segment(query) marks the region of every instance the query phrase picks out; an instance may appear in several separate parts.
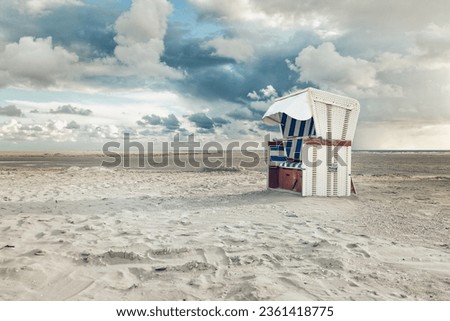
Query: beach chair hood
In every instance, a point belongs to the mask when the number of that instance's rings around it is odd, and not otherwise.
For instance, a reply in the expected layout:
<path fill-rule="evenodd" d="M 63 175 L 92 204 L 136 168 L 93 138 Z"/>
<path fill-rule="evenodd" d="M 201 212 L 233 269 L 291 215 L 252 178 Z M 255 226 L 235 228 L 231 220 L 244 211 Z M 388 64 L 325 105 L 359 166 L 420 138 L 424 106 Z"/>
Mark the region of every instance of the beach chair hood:
<path fill-rule="evenodd" d="M 312 88 L 309 88 L 287 95 L 276 100 L 269 108 L 262 118 L 265 123 L 271 125 L 280 124 L 282 133 L 285 139 L 290 136 L 316 136 L 325 138 L 330 136 L 334 139 L 353 140 L 360 109 L 358 101 L 354 99 Z M 331 129 L 329 127 L 331 121 Z"/>

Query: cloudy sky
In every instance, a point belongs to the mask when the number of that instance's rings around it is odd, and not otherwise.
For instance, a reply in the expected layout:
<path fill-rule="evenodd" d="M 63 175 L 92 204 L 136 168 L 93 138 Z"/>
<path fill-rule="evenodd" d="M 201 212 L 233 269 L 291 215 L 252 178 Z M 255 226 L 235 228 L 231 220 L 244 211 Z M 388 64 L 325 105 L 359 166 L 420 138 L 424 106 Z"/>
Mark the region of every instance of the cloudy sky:
<path fill-rule="evenodd" d="M 423 1 L 345 0 L 337 2 L 321 0 L 235 0 L 227 2 L 212 0 L 10 0 L 0 2 L 0 149 L 8 150 L 95 150 L 108 140 L 118 140 L 124 132 L 130 133 L 132 139 L 147 141 L 169 140 L 176 132 L 185 135 L 195 132 L 202 141 L 260 140 L 271 129 L 261 123 L 261 117 L 273 99 L 286 93 L 311 86 L 350 96 L 361 101 L 361 112 L 355 142 L 356 149 L 450 149 L 450 2 L 443 0 Z"/>

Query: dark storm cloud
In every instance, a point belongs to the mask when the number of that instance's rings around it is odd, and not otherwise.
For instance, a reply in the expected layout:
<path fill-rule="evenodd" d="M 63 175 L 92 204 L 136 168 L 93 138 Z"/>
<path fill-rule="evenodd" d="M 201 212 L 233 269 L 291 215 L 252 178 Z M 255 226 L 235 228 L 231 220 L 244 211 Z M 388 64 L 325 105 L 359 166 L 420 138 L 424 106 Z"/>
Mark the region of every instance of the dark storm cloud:
<path fill-rule="evenodd" d="M 295 85 L 303 86 L 297 82 L 299 73 L 290 70 L 286 63 L 286 59 L 294 60 L 300 50 L 310 44 L 320 43 L 319 39 L 311 33 L 299 32 L 293 35 L 285 44 L 272 48 L 267 48 L 263 51 L 257 51 L 253 60 L 247 63 L 237 63 L 232 59 L 212 55 L 212 50 L 204 48 L 200 45 L 211 38 L 197 38 L 190 36 L 190 31 L 175 23 L 169 23 L 165 39 L 165 50 L 162 60 L 172 67 L 178 67 L 187 71 L 187 77 L 175 83 L 179 90 L 186 91 L 195 96 L 210 100 L 218 99 L 233 102 L 244 103 L 248 101 L 247 94 L 252 91 L 264 88 L 268 85 L 272 85 L 280 93 L 287 91 Z"/>
<path fill-rule="evenodd" d="M 235 109 L 227 113 L 226 115 L 234 119 L 239 120 L 260 121 L 265 112 L 265 111 L 254 108 L 250 105 L 246 104 L 237 109 Z"/>
<path fill-rule="evenodd" d="M 7 105 L 9 106 L 1 107 L 0 108 L 0 116 L 19 117 L 20 117 L 23 115 L 21 109 L 18 108 L 14 105 Z"/>
<path fill-rule="evenodd" d="M 169 114 L 168 117 L 163 117 L 162 120 L 162 124 L 168 132 L 169 131 L 175 131 L 180 129 L 180 123 L 176 116 L 173 114 Z"/>
<path fill-rule="evenodd" d="M 149 115 L 143 116 L 141 120 L 137 121 L 137 124 L 141 126 L 148 126 L 146 125 L 155 126 L 162 126 L 164 127 L 164 131 L 169 132 L 180 130 L 181 131 L 182 131 L 186 130 L 180 127 L 181 123 L 180 122 L 174 114 L 170 114 L 166 117 L 161 117 L 157 115 L 151 114 L 153 115 Z"/>
<path fill-rule="evenodd" d="M 265 112 L 265 110 L 262 110 L 254 108 L 251 105 L 247 106 L 247 107 L 257 120 L 261 120 Z M 267 108 L 269 107 L 268 105 Z"/>
<path fill-rule="evenodd" d="M 262 122 L 258 122 L 257 125 L 258 129 L 263 130 L 261 131 L 272 132 L 279 132 L 280 130 L 280 129 L 279 125 L 268 125 Z"/>
<path fill-rule="evenodd" d="M 161 59 L 170 66 L 187 70 L 188 72 L 207 67 L 218 66 L 232 62 L 232 59 L 224 58 L 210 55 L 213 52 L 209 49 L 205 50 L 201 46 L 205 39 L 190 36 L 190 31 L 177 23 L 169 23 L 167 31 L 164 38 L 165 46 L 165 50 Z"/>
<path fill-rule="evenodd" d="M 214 128 L 214 121 L 210 118 L 204 113 L 196 113 L 189 116 L 188 115 L 188 119 L 196 125 L 196 127 L 204 129 L 209 129 L 209 130 Z"/>
<path fill-rule="evenodd" d="M 77 115 L 88 116 L 92 114 L 92 111 L 89 109 L 80 108 L 69 105 L 62 105 L 64 106 L 60 106 L 55 110 L 51 109 L 50 112 L 50 113 L 57 114 L 73 114 Z"/>
<path fill-rule="evenodd" d="M 212 117 L 213 122 L 214 120 L 214 125 L 217 127 L 222 127 L 224 125 L 232 123 L 228 120 L 222 117 Z"/>
<path fill-rule="evenodd" d="M 36 36 L 43 37 L 50 35 L 52 36 L 54 44 L 61 45 L 70 50 L 75 52 L 80 56 L 81 60 L 107 56 L 112 55 L 116 44 L 114 40 L 115 31 L 110 27 L 121 13 L 113 6 L 107 7 L 107 3 L 101 5 L 73 7 L 62 7 L 56 10 L 50 15 L 45 17 L 45 23 L 40 21 L 39 25 L 41 34 Z M 110 0 L 106 2 L 112 3 Z"/>
<path fill-rule="evenodd" d="M 214 100 L 218 99 L 233 102 L 237 102 L 248 101 L 247 94 L 252 91 L 261 89 L 271 84 L 280 93 L 285 92 L 297 84 L 298 75 L 289 69 L 285 61 L 286 57 L 282 55 L 278 56 L 272 56 L 262 57 L 257 61 L 245 64 L 240 64 L 230 61 L 218 63 L 216 62 L 203 66 L 203 68 L 192 68 L 188 63 L 182 67 L 187 71 L 188 75 L 185 79 L 178 82 L 179 87 L 195 96 L 210 100 Z"/>
<path fill-rule="evenodd" d="M 196 125 L 197 129 L 197 133 L 214 133 L 216 128 L 218 128 L 230 123 L 231 123 L 229 120 L 222 117 L 210 117 L 204 113 L 197 113 L 190 115 L 186 118 L 190 121 Z"/>
<path fill-rule="evenodd" d="M 188 92 L 193 95 L 207 99 L 221 99 L 235 102 L 246 98 L 247 92 L 267 86 L 274 78 L 280 78 L 280 83 L 282 78 L 281 73 L 278 77 L 273 71 L 268 72 L 271 66 L 264 67 L 260 64 L 250 64 L 242 65 L 238 64 L 232 59 L 215 56 L 213 56 L 211 50 L 202 48 L 201 45 L 206 39 L 193 38 L 187 37 L 188 31 L 184 30 L 178 26 L 169 24 L 167 33 L 165 39 L 166 48 L 162 60 L 172 67 L 178 67 L 187 71 L 187 77 L 177 82 L 176 84 L 178 88 Z M 280 57 L 277 71 L 283 68 L 285 72 L 290 72 L 284 61 L 285 57 Z"/>
<path fill-rule="evenodd" d="M 137 121 L 137 124 L 141 126 L 150 125 L 158 125 L 162 124 L 162 120 L 160 116 L 153 114 L 151 115 L 147 115 L 142 117 L 142 120 Z"/>
<path fill-rule="evenodd" d="M 243 106 L 239 109 L 235 109 L 225 114 L 227 115 L 227 116 L 236 120 L 249 120 L 251 121 L 256 120 L 257 117 L 254 116 L 246 106 Z"/>
<path fill-rule="evenodd" d="M 115 33 L 112 27 L 115 21 L 126 7 L 113 0 L 99 1 L 85 1 L 85 5 L 81 6 L 65 6 L 57 7 L 45 14 L 37 15 L 32 15 L 22 12 L 13 6 L 13 1 L 0 4 L 0 10 L 6 14 L 0 14 L 0 26 L 4 39 L 10 42 L 17 42 L 22 36 L 31 36 L 37 38 L 46 38 L 51 36 L 53 40 L 53 44 L 62 46 L 70 51 L 76 52 L 80 57 L 81 61 L 103 56 L 112 55 L 115 45 L 114 39 Z"/>
<path fill-rule="evenodd" d="M 215 133 L 215 129 L 213 128 L 208 129 L 202 128 L 197 128 L 196 133 L 203 134 L 210 134 Z"/>

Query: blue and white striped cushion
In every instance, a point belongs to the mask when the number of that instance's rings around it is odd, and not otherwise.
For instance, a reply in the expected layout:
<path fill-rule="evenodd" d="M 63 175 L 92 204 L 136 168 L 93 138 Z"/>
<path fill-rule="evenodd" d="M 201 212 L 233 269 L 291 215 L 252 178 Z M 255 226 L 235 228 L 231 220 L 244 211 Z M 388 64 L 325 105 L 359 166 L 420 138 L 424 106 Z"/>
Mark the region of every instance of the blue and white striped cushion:
<path fill-rule="evenodd" d="M 292 168 L 303 169 L 302 164 L 301 162 L 283 162 L 279 164 L 279 167 L 288 168 Z"/>
<path fill-rule="evenodd" d="M 286 161 L 287 159 L 287 157 L 285 155 L 284 148 L 282 143 L 279 144 L 270 146 L 270 161 L 273 162 L 279 162 Z"/>

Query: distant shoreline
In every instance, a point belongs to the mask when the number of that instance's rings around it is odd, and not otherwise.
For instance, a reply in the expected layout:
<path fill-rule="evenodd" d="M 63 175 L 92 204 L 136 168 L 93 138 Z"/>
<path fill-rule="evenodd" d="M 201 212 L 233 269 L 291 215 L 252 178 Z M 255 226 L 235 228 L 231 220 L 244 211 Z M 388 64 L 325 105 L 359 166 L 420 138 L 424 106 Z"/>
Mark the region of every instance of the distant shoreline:
<path fill-rule="evenodd" d="M 424 176 L 447 176 L 450 171 L 450 151 L 357 151 L 352 154 L 352 175 L 385 175 Z M 257 162 L 247 167 L 251 159 L 237 151 L 233 151 L 231 163 L 225 154 L 195 154 L 194 158 L 198 166 L 194 166 L 188 161 L 190 157 L 187 153 L 182 155 L 178 158 L 187 165 L 184 167 L 178 166 L 173 155 L 152 154 L 154 163 L 150 163 L 147 154 L 140 157 L 136 154 L 131 154 L 129 166 L 125 166 L 124 161 L 115 167 L 107 167 L 117 169 L 129 169 L 159 171 L 202 171 L 208 168 L 206 160 L 211 162 L 222 161 L 222 167 L 234 167 L 245 170 L 263 172 L 268 171 L 263 151 L 258 152 Z M 74 167 L 78 168 L 101 167 L 103 161 L 110 163 L 115 159 L 98 153 L 85 154 L 35 153 L 33 155 L 0 153 L 0 170 L 19 169 L 36 169 L 67 168 Z M 144 166 L 139 166 L 142 162 Z"/>
<path fill-rule="evenodd" d="M 75 157 L 79 156 L 90 157 L 110 157 L 104 154 L 100 151 L 66 151 L 58 152 L 36 151 L 0 151 L 0 159 L 6 157 Z M 352 153 L 381 153 L 379 154 L 387 153 L 391 154 L 400 153 L 450 153 L 450 150 L 412 150 L 408 149 L 402 150 L 377 150 L 353 149 Z M 171 152 L 156 152 L 149 153 L 152 155 L 184 155 L 195 154 L 199 155 L 204 153 L 201 151 L 195 151 L 194 153 L 184 152 L 175 153 Z M 240 151 L 237 148 L 232 150 L 224 150 L 220 152 L 215 152 L 207 153 L 210 155 L 218 154 L 228 152 L 236 153 Z M 128 155 L 133 157 L 138 156 L 138 152 L 131 152 L 124 155 Z M 263 153 L 263 149 L 258 149 L 253 152 Z M 123 155 L 125 154 L 118 152 L 117 154 Z M 148 155 L 147 151 L 144 155 Z"/>

